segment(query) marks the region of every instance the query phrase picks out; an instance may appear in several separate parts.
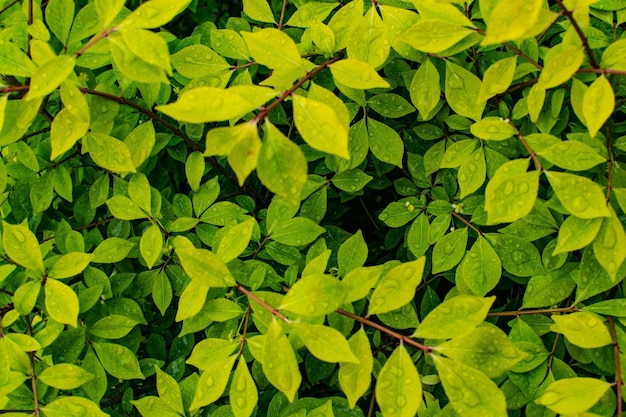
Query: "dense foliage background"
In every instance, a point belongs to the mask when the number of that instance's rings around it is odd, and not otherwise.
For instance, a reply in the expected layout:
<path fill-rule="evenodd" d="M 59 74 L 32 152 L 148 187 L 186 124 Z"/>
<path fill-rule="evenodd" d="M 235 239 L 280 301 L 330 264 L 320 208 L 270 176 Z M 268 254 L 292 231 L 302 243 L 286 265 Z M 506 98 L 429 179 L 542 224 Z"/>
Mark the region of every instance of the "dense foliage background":
<path fill-rule="evenodd" d="M 240 1 L 194 0 L 0 0 L 0 213 L 2 217 L 2 258 L 0 262 L 0 414 L 6 416 L 178 416 L 383 417 L 622 416 L 626 353 L 626 303 L 622 281 L 626 274 L 626 122 L 626 34 L 626 0 L 348 0 L 246 0 Z"/>

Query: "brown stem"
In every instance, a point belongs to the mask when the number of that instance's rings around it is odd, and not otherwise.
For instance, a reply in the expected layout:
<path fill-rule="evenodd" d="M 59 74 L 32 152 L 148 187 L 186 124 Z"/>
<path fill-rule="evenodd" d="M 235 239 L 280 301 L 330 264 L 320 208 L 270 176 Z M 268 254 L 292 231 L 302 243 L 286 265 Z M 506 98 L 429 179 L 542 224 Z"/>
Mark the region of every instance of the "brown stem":
<path fill-rule="evenodd" d="M 35 352 L 28 352 L 29 359 L 30 363 L 30 370 L 31 374 L 29 378 L 31 381 L 31 385 L 33 397 L 34 413 L 36 417 L 40 417 L 40 411 L 37 391 L 36 384 L 37 376 L 35 370 Z M 26 330 L 28 335 L 31 336 L 32 334 L 32 329 L 30 319 L 27 315 L 26 320 Z"/>
<path fill-rule="evenodd" d="M 261 111 L 252 121 L 254 123 L 258 123 L 266 118 L 272 110 L 282 103 L 303 85 L 332 64 L 342 59 L 344 54 L 340 54 L 321 64 L 317 67 L 307 74 L 289 89 L 287 90 Z"/>
<path fill-rule="evenodd" d="M 526 140 L 526 139 L 518 130 L 517 132 L 517 136 L 520 141 L 524 146 L 527 151 L 533 160 L 536 168 L 541 172 L 545 171 L 535 152 L 530 146 Z"/>
<path fill-rule="evenodd" d="M 488 313 L 488 317 L 515 317 L 523 315 L 546 314 L 567 313 L 571 313 L 576 312 L 582 310 L 577 307 L 572 306 L 570 307 L 556 308 L 548 309 L 526 310 L 509 311 L 499 312 L 492 312 Z"/>
<path fill-rule="evenodd" d="M 559 5 L 562 10 L 562 12 L 568 19 L 571 23 L 575 30 L 583 45 L 590 60 L 591 65 L 595 68 L 599 68 L 599 65 L 589 45 L 588 39 L 582 30 L 578 23 L 574 17 L 572 12 L 566 8 L 562 1 L 563 0 L 556 0 L 557 4 Z"/>
<path fill-rule="evenodd" d="M 621 371 L 621 359 L 619 346 L 617 337 L 616 332 L 615 324 L 614 320 L 612 316 L 608 316 L 608 321 L 612 339 L 613 341 L 613 348 L 616 372 L 616 379 L 615 381 L 617 397 L 617 417 L 622 417 L 623 413 L 623 392 L 622 388 L 624 384 L 623 377 Z"/>
<path fill-rule="evenodd" d="M 422 344 L 412 339 L 408 336 L 403 335 L 392 330 L 384 326 L 374 322 L 368 319 L 349 312 L 341 309 L 337 309 L 336 312 L 340 314 L 350 318 L 358 322 L 378 330 L 391 336 L 406 344 L 414 347 L 421 350 L 426 353 L 432 352 L 433 348 Z"/>
<path fill-rule="evenodd" d="M 102 220 L 96 221 L 86 225 L 80 226 L 72 230 L 77 231 L 78 231 L 95 227 L 100 225 L 105 224 L 113 220 L 115 218 L 111 217 Z M 55 239 L 56 235 L 54 235 L 47 238 L 43 239 L 39 242 L 41 244 L 45 242 L 50 240 Z"/>
<path fill-rule="evenodd" d="M 30 87 L 31 86 L 25 85 L 21 85 L 17 86 L 13 86 L 1 87 L 0 89 L 0 93 L 4 93 L 9 94 L 15 92 L 28 91 Z"/>
<path fill-rule="evenodd" d="M 613 154 L 613 142 L 610 128 L 608 123 L 606 124 L 607 140 L 608 161 L 607 172 L 607 181 L 606 202 L 609 203 L 610 201 L 610 197 L 612 188 L 613 178 L 614 155 Z"/>
<path fill-rule="evenodd" d="M 543 65 L 542 67 L 538 62 L 534 60 L 523 52 L 522 50 L 507 42 L 503 42 L 502 45 L 508 49 L 512 51 L 517 55 L 523 58 L 534 66 L 541 70 L 543 69 Z M 486 33 L 485 31 L 477 28 L 475 31 L 480 34 L 485 35 Z"/>
<path fill-rule="evenodd" d="M 451 211 L 452 216 L 456 218 L 466 225 L 468 227 L 475 231 L 478 234 L 482 236 L 483 232 L 476 227 L 469 221 L 462 216 L 460 214 L 453 210 L 454 211 Z"/>
<path fill-rule="evenodd" d="M 258 304 L 269 312 L 274 316 L 278 318 L 287 323 L 289 323 L 290 319 L 283 315 L 278 309 L 271 306 L 266 303 L 258 297 L 244 287 L 240 284 L 236 284 L 236 288 Z"/>
<path fill-rule="evenodd" d="M 283 0 L 282 3 L 281 11 L 279 21 L 277 28 L 280 30 L 282 29 L 284 21 L 285 12 L 286 10 L 287 0 Z"/>
<path fill-rule="evenodd" d="M 603 68 L 584 68 L 577 70 L 577 73 L 594 73 L 608 75 L 615 75 L 626 76 L 626 70 L 622 70 Z"/>
<path fill-rule="evenodd" d="M 239 355 L 243 354 L 244 347 L 246 339 L 248 324 L 251 308 L 250 304 L 248 304 L 248 305 L 245 312 L 245 316 L 242 333 L 242 337 L 240 342 Z"/>
<path fill-rule="evenodd" d="M 19 2 L 19 0 L 14 0 L 11 2 L 2 9 L 0 11 L 0 15 L 7 11 L 8 10 Z"/>
<path fill-rule="evenodd" d="M 93 46 L 98 42 L 103 39 L 107 37 L 112 33 L 118 30 L 117 26 L 112 28 L 104 31 L 100 34 L 93 37 L 77 52 L 76 53 L 76 57 L 78 58 L 84 54 L 87 50 Z"/>
<path fill-rule="evenodd" d="M 238 65 L 234 65 L 229 68 L 231 71 L 235 71 L 235 70 L 247 68 L 252 66 L 258 64 L 257 62 L 249 62 L 244 64 Z"/>
<path fill-rule="evenodd" d="M 551 23 L 537 38 L 536 40 L 538 44 L 539 44 L 544 37 L 552 27 L 556 24 L 558 20 L 563 14 L 562 10 L 560 13 L 558 13 L 554 20 Z"/>

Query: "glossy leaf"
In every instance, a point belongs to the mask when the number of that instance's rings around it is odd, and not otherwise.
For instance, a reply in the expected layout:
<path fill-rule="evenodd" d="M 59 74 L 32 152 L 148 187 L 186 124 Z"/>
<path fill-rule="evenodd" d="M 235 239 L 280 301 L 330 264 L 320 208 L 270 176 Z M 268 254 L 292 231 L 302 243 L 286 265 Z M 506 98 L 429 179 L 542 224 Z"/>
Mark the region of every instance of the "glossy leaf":
<path fill-rule="evenodd" d="M 339 248 L 338 253 L 338 262 L 340 274 L 345 277 L 351 271 L 362 266 L 366 261 L 368 253 L 368 248 L 360 229 L 359 231 L 352 236 L 344 241 Z"/>
<path fill-rule="evenodd" d="M 182 266 L 185 271 L 193 281 L 197 281 L 212 287 L 229 287 L 237 284 L 222 260 L 217 255 L 210 251 L 205 249 L 187 248 L 176 250 Z"/>
<path fill-rule="evenodd" d="M 338 82 L 348 87 L 358 89 L 384 88 L 389 87 L 389 84 L 377 74 L 376 70 L 370 65 L 364 62 L 351 58 L 336 62 L 330 65 L 330 69 L 334 79 Z"/>
<path fill-rule="evenodd" d="M 243 356 L 240 356 L 239 360 L 231 381 L 229 393 L 230 402 L 233 413 L 236 417 L 248 417 L 253 413 L 258 401 L 258 393 L 257 388 Z"/>
<path fill-rule="evenodd" d="M 125 380 L 136 379 L 145 379 L 140 369 L 138 360 L 134 353 L 126 347 L 118 344 L 97 342 L 93 342 L 92 345 L 103 367 L 108 373 L 116 378 Z"/>
<path fill-rule="evenodd" d="M 595 137 L 600 129 L 609 118 L 613 112 L 615 105 L 615 94 L 610 83 L 603 74 L 594 81 L 585 92 L 582 109 L 585 121 L 591 136 Z"/>
<path fill-rule="evenodd" d="M 479 101 L 487 100 L 492 97 L 503 93 L 508 89 L 514 78 L 517 61 L 516 55 L 511 57 L 502 59 L 489 66 L 489 68 L 484 73 L 479 96 Z M 508 18 L 514 18 L 509 9 L 505 16 Z"/>
<path fill-rule="evenodd" d="M 268 330 L 263 348 L 263 370 L 269 382 L 281 391 L 287 398 L 290 402 L 294 401 L 296 393 L 300 385 L 302 378 L 299 370 L 294 351 L 289 341 L 283 332 L 279 323 L 273 319 Z"/>
<path fill-rule="evenodd" d="M 593 242 L 593 246 L 595 257 L 608 274 L 613 281 L 616 281 L 619 268 L 626 258 L 626 236 L 623 225 L 611 207 L 609 210 L 611 215 L 603 219 L 599 232 Z"/>
<path fill-rule="evenodd" d="M 73 252 L 61 256 L 51 268 L 48 272 L 48 276 L 58 279 L 69 278 L 82 272 L 88 265 L 95 255 L 91 254 L 77 252 Z"/>
<path fill-rule="evenodd" d="M 78 366 L 70 364 L 57 364 L 45 369 L 45 370 L 38 375 L 38 379 L 48 386 L 65 390 L 69 390 L 77 388 L 92 379 L 93 375 Z"/>
<path fill-rule="evenodd" d="M 480 296 L 484 296 L 496 286 L 500 279 L 502 271 L 501 261 L 494 249 L 484 237 L 479 236 L 469 251 L 465 256 L 457 269 L 457 280 L 460 276 L 461 281 L 469 288 L 474 295 Z"/>
<path fill-rule="evenodd" d="M 48 278 L 44 286 L 45 292 L 45 301 L 46 309 L 51 318 L 60 323 L 67 324 L 73 327 L 77 327 L 77 319 L 79 311 L 79 302 L 76 293 L 67 285 L 55 279 Z"/>
<path fill-rule="evenodd" d="M 511 161 L 501 166 L 487 186 L 485 193 L 486 200 L 485 205 L 485 209 L 488 214 L 488 220 L 489 224 L 494 224 L 514 221 L 524 217 L 529 214 L 533 207 L 538 193 L 540 172 L 537 171 L 527 172 L 523 169 L 521 164 L 517 164 L 518 161 Z M 524 161 L 526 165 L 528 161 Z"/>
<path fill-rule="evenodd" d="M 223 262 L 227 263 L 236 258 L 246 249 L 249 244 L 255 222 L 254 219 L 249 219 L 235 226 L 229 228 L 220 242 L 216 252 L 217 256 L 221 258 Z"/>
<path fill-rule="evenodd" d="M 96 133 L 88 133 L 83 140 L 83 151 L 87 150 L 95 162 L 100 166 L 114 172 L 135 172 L 135 165 L 133 164 L 129 148 L 125 143 L 110 136 Z"/>
<path fill-rule="evenodd" d="M 511 235 L 501 234 L 493 234 L 489 233 L 484 235 L 497 253 L 502 263 L 503 268 L 508 272 L 517 276 L 525 277 L 544 273 L 540 255 L 536 247 L 528 241 L 523 238 Z"/>
<path fill-rule="evenodd" d="M 47 95 L 60 86 L 62 82 L 68 78 L 73 71 L 76 61 L 74 57 L 66 55 L 61 55 L 49 60 L 37 69 L 32 78 L 29 91 L 25 99 L 30 100 Z"/>
<path fill-rule="evenodd" d="M 147 29 L 159 27 L 169 22 L 189 4 L 190 0 L 153 0 L 142 4 L 120 23 L 120 26 L 126 26 L 136 28 L 142 28 Z"/>
<path fill-rule="evenodd" d="M 251 18 L 260 22 L 273 23 L 275 22 L 272 12 L 268 3 L 266 0 L 243 0 L 243 11 Z"/>
<path fill-rule="evenodd" d="M 577 217 L 584 219 L 589 219 L 597 217 L 608 217 L 610 214 L 606 204 L 602 190 L 599 185 L 587 178 L 573 174 L 556 172 L 550 172 L 546 174 L 555 193 L 561 203 L 569 212 Z"/>
<path fill-rule="evenodd" d="M 439 356 L 433 356 L 433 360 L 445 391 L 452 406 L 458 414 L 470 417 L 503 417 L 507 416 L 505 396 L 495 383 L 481 372 L 463 363 L 443 358 Z"/>
<path fill-rule="evenodd" d="M 84 398 L 76 396 L 71 396 L 69 397 L 62 397 L 58 398 L 41 408 L 45 415 L 51 417 L 104 417 L 109 415 L 104 413 L 96 403 Z"/>
<path fill-rule="evenodd" d="M 409 88 L 410 97 L 412 102 L 418 110 L 422 118 L 426 120 L 428 116 L 438 104 L 441 97 L 440 76 L 436 68 L 429 58 L 418 68 L 414 75 Z"/>
<path fill-rule="evenodd" d="M 488 45 L 506 42 L 512 40 L 523 40 L 528 28 L 533 26 L 539 17 L 540 12 L 543 4 L 540 0 L 533 0 L 529 1 L 519 0 L 509 0 L 504 2 L 499 2 L 490 13 L 486 35 L 483 41 L 483 45 Z"/>
<path fill-rule="evenodd" d="M 514 126 L 513 126 L 501 118 L 487 117 L 473 124 L 470 128 L 471 132 L 476 136 L 483 139 L 497 141 L 505 140 L 515 135 L 517 131 Z"/>
<path fill-rule="evenodd" d="M 462 259 L 467 245 L 468 235 L 468 228 L 461 228 L 447 234 L 436 243 L 433 249 L 432 266 L 432 274 L 449 270 L 456 266 Z"/>
<path fill-rule="evenodd" d="M 210 404 L 218 400 L 223 394 L 229 379 L 232 368 L 237 358 L 235 354 L 226 359 L 216 363 L 204 370 L 199 379 L 195 391 L 190 407 L 189 405 L 190 410 L 196 410 L 202 407 Z"/>
<path fill-rule="evenodd" d="M 612 343 L 612 339 L 608 329 L 599 316 L 593 313 L 585 311 L 582 311 L 560 316 L 554 315 L 550 318 L 555 322 L 550 328 L 552 331 L 563 334 L 569 342 L 577 346 L 588 349 L 591 348 L 596 348 L 608 345 Z"/>
<path fill-rule="evenodd" d="M 422 257 L 415 261 L 405 263 L 394 268 L 390 271 L 381 279 L 372 295 L 368 315 L 388 312 L 396 309 L 410 302 L 414 298 L 415 290 L 421 282 L 426 258 Z"/>
<path fill-rule="evenodd" d="M 478 102 L 481 86 L 481 81 L 475 75 L 463 68 L 446 60 L 445 94 L 449 104 L 453 111 L 460 115 L 475 120 L 480 120 L 485 102 Z"/>
<path fill-rule="evenodd" d="M 323 274 L 305 275 L 295 283 L 289 290 L 280 304 L 279 309 L 289 311 L 298 314 L 308 316 L 322 316 L 330 313 L 334 311 L 343 303 L 344 295 L 344 290 L 341 282 L 331 276 Z"/>
<path fill-rule="evenodd" d="M 360 267 L 352 270 L 343 278 L 342 282 L 347 293 L 345 298 L 345 302 L 353 302 L 361 299 L 367 296 L 369 292 L 376 284 L 382 272 L 382 266 L 374 266 L 372 267 Z"/>
<path fill-rule="evenodd" d="M 158 226 L 153 224 L 147 229 L 141 237 L 139 245 L 140 252 L 149 269 L 151 269 L 161 257 L 163 253 L 162 252 L 164 242 L 162 233 Z"/>
<path fill-rule="evenodd" d="M 321 325 L 301 323 L 297 323 L 292 327 L 310 352 L 319 359 L 326 362 L 359 363 L 359 359 L 355 356 L 350 347 L 347 340 L 336 330 L 331 327 Z"/>
<path fill-rule="evenodd" d="M 384 162 L 397 166 L 401 168 L 403 165 L 404 148 L 402 140 L 397 132 L 388 126 L 382 123 L 372 119 L 367 119 L 367 125 L 369 136 L 370 150 L 375 157 Z"/>
<path fill-rule="evenodd" d="M 496 297 L 481 298 L 465 294 L 461 294 L 443 302 L 430 312 L 422 322 L 417 329 L 414 336 L 416 337 L 436 339 L 450 339 L 461 335 L 473 329 L 481 323 L 485 319 L 488 312 Z"/>
<path fill-rule="evenodd" d="M 570 45 L 560 44 L 554 47 L 549 58 L 545 64 L 544 68 L 539 78 L 538 87 L 545 89 L 553 88 L 569 80 L 582 63 L 584 56 L 584 52 L 582 46 L 576 45 Z"/>
<path fill-rule="evenodd" d="M 125 316 L 114 314 L 102 318 L 89 327 L 89 332 L 94 335 L 106 339 L 118 339 L 127 335 L 139 322 L 135 320 Z"/>
<path fill-rule="evenodd" d="M 14 262 L 28 269 L 30 269 L 40 274 L 44 274 L 44 266 L 42 256 L 37 239 L 33 233 L 26 227 L 21 225 L 12 225 L 3 221 L 3 226 L 2 241 L 5 252 Z"/>
<path fill-rule="evenodd" d="M 350 408 L 354 408 L 358 399 L 364 395 L 371 385 L 371 373 L 373 369 L 373 357 L 368 337 L 361 327 L 348 341 L 349 347 L 358 360 L 358 363 L 342 362 L 340 364 L 338 375 L 339 383 L 342 390 L 347 396 Z"/>
<path fill-rule="evenodd" d="M 437 53 L 446 50 L 472 33 L 472 30 L 458 25 L 445 20 L 422 18 L 407 31 L 403 36 L 403 40 L 417 50 L 428 53 Z"/>
<path fill-rule="evenodd" d="M 418 373 L 412 360 L 404 346 L 400 344 L 389 357 L 380 371 L 375 392 L 376 400 L 382 411 L 384 417 L 410 417 L 414 416 L 422 403 L 422 384 Z"/>
<path fill-rule="evenodd" d="M 556 165 L 567 170 L 578 171 L 588 170 L 601 163 L 606 162 L 606 159 L 601 156 L 590 146 L 582 142 L 569 140 L 561 142 L 551 146 L 542 151 L 538 151 L 537 154 Z"/>
<path fill-rule="evenodd" d="M 556 381 L 549 385 L 540 397 L 535 400 L 536 403 L 547 407 L 553 411 L 562 414 L 568 414 L 583 413 L 596 404 L 610 387 L 608 382 L 593 378 L 567 378 Z"/>
<path fill-rule="evenodd" d="M 570 295 L 574 289 L 575 283 L 572 277 L 576 271 L 574 269 L 575 264 L 566 264 L 565 266 L 549 273 L 544 275 L 538 275 L 531 277 L 522 302 L 522 308 L 545 307 L 549 307 L 562 301 Z"/>

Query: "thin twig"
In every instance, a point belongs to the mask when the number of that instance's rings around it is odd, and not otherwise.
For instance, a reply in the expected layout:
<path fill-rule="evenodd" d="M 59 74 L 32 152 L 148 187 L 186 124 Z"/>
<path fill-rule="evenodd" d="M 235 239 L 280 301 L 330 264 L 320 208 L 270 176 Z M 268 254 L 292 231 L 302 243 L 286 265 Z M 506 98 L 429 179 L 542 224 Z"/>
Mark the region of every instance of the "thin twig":
<path fill-rule="evenodd" d="M 289 323 L 291 320 L 282 314 L 278 309 L 273 307 L 266 303 L 258 297 L 244 287 L 240 284 L 237 284 L 235 288 L 236 288 L 258 304 L 269 312 L 274 316 L 278 318 L 287 323 Z"/>
<path fill-rule="evenodd" d="M 621 361 L 620 350 L 616 332 L 615 324 L 614 320 L 612 316 L 608 316 L 608 321 L 612 339 L 613 343 L 614 358 L 615 362 L 616 375 L 616 379 L 615 383 L 616 385 L 617 399 L 617 417 L 622 417 L 623 413 L 623 392 L 622 388 L 624 384 L 623 377 L 621 371 Z"/>
<path fill-rule="evenodd" d="M 0 11 L 0 15 L 7 11 L 8 10 L 19 2 L 19 0 L 14 0 L 11 2 L 2 9 Z"/>
<path fill-rule="evenodd" d="M 509 311 L 497 312 L 491 312 L 487 314 L 490 317 L 515 317 L 523 315 L 546 314 L 569 313 L 580 311 L 581 309 L 577 307 L 572 306 L 570 307 L 556 308 L 548 309 L 526 310 Z"/>
<path fill-rule="evenodd" d="M 606 202 L 609 203 L 611 194 L 613 179 L 613 169 L 614 163 L 613 146 L 613 142 L 610 127 L 608 123 L 605 125 L 607 134 L 607 148 L 608 156 L 607 177 L 607 181 Z"/>
<path fill-rule="evenodd" d="M 483 232 L 476 227 L 469 221 L 462 216 L 460 214 L 453 210 L 454 211 L 451 211 L 452 216 L 453 216 L 459 220 L 463 223 L 468 227 L 475 231 L 475 232 L 481 236 L 483 235 Z"/>
<path fill-rule="evenodd" d="M 112 33 L 118 30 L 117 26 L 112 28 L 104 31 L 100 34 L 91 38 L 75 55 L 78 58 L 84 54 L 87 50 L 93 46 L 98 42 L 103 39 L 107 37 Z"/>
<path fill-rule="evenodd" d="M 433 347 L 427 346 L 420 343 L 412 339 L 408 336 L 403 335 L 392 330 L 384 326 L 374 322 L 368 319 L 338 308 L 335 312 L 350 318 L 358 322 L 378 330 L 388 335 L 393 337 L 406 344 L 414 347 L 421 350 L 426 353 L 429 353 L 433 351 Z"/>
<path fill-rule="evenodd" d="M 286 8 L 287 2 L 287 0 L 283 0 L 281 10 L 279 21 L 277 28 L 280 30 L 282 29 L 283 25 Z"/>

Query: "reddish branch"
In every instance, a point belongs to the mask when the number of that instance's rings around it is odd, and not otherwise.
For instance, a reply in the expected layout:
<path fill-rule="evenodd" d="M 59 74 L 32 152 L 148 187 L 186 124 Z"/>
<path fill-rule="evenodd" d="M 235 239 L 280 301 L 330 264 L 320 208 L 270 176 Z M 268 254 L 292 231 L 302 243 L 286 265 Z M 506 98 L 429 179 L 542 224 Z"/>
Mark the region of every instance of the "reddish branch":
<path fill-rule="evenodd" d="M 589 57 L 591 65 L 595 68 L 599 68 L 599 65 L 591 48 L 590 48 L 588 40 L 578 23 L 574 17 L 572 11 L 568 10 L 563 3 L 562 0 L 555 0 L 562 10 L 562 13 L 568 18 L 581 41 L 584 48 L 585 48 L 586 52 Z"/>

